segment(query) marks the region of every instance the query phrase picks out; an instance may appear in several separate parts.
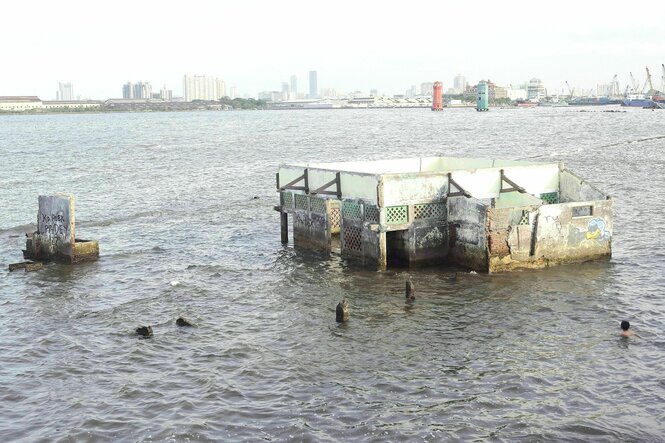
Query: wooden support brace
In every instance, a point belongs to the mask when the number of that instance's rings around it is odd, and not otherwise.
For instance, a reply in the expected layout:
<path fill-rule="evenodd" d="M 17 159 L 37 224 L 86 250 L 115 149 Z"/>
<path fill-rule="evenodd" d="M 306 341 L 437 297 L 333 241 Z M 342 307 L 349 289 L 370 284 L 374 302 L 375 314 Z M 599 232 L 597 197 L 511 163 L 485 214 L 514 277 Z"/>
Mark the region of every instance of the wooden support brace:
<path fill-rule="evenodd" d="M 448 197 L 464 196 L 465 197 L 470 199 L 471 195 L 452 179 L 452 174 L 448 173 L 449 188 Z M 452 186 L 454 186 L 459 190 L 455 192 L 450 192 L 450 188 Z"/>
<path fill-rule="evenodd" d="M 309 194 L 308 179 L 308 169 L 304 169 L 303 175 L 300 176 L 282 187 L 278 188 L 281 191 L 289 189 L 294 190 L 303 190 L 307 194 Z M 302 180 L 304 180 L 304 186 L 293 186 Z"/>
<path fill-rule="evenodd" d="M 327 195 L 332 195 L 337 196 L 338 199 L 341 199 L 341 191 L 340 172 L 336 172 L 336 178 L 318 188 L 310 193 L 312 195 L 320 194 Z M 326 191 L 326 189 L 335 184 L 336 186 L 336 191 Z"/>
<path fill-rule="evenodd" d="M 500 170 L 501 178 L 501 185 L 500 193 L 510 192 L 517 191 L 521 193 L 526 193 L 526 190 L 522 187 L 518 185 L 514 182 L 505 176 L 504 171 L 503 169 Z M 503 183 L 504 181 L 509 184 L 513 188 L 503 188 Z"/>

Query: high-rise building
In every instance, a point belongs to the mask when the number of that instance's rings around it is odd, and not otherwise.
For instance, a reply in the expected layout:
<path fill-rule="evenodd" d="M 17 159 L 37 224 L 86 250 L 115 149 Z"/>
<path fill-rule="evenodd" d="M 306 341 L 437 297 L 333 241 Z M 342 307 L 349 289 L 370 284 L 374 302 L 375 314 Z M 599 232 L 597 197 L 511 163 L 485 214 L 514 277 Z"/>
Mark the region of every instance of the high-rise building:
<path fill-rule="evenodd" d="M 433 83 L 431 82 L 422 82 L 420 86 L 420 95 L 427 96 L 432 96 L 433 92 Z"/>
<path fill-rule="evenodd" d="M 183 78 L 183 92 L 185 101 L 202 100 L 218 100 L 226 96 L 226 87 L 225 82 L 221 79 L 216 77 L 201 75 L 185 75 Z"/>
<path fill-rule="evenodd" d="M 164 86 L 160 91 L 159 97 L 161 100 L 168 101 L 172 101 L 172 90 L 168 89 L 167 88 L 165 84 Z"/>
<path fill-rule="evenodd" d="M 133 98 L 138 99 L 148 99 L 152 98 L 152 88 L 151 83 L 147 82 L 140 81 L 133 85 L 134 92 L 133 94 Z"/>
<path fill-rule="evenodd" d="M 128 83 L 124 84 L 122 89 L 123 93 L 123 99 L 133 99 L 134 97 L 134 84 L 131 82 L 126 82 Z"/>
<path fill-rule="evenodd" d="M 293 98 L 296 98 L 298 92 L 297 87 L 297 79 L 296 75 L 292 75 L 290 78 L 290 89 L 291 93 L 293 96 Z"/>
<path fill-rule="evenodd" d="M 460 74 L 458 74 L 458 75 L 454 77 L 453 84 L 453 88 L 456 94 L 462 94 L 466 91 L 467 85 L 467 84 L 466 80 L 464 76 Z"/>
<path fill-rule="evenodd" d="M 64 83 L 59 83 L 59 89 L 56 94 L 56 100 L 63 101 L 69 101 L 74 100 L 73 86 L 71 82 Z"/>
<path fill-rule="evenodd" d="M 234 99 L 237 97 L 237 88 L 236 86 L 232 86 L 230 87 L 229 98 Z"/>
<path fill-rule="evenodd" d="M 318 96 L 317 72 L 318 71 L 309 71 L 309 97 L 312 98 L 317 98 Z"/>

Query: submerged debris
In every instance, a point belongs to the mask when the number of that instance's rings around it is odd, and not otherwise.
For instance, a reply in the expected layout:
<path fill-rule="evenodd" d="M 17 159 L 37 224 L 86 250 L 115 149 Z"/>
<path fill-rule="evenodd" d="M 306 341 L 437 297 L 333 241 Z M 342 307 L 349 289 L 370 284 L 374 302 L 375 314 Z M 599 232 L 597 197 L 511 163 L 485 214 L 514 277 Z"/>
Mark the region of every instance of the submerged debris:
<path fill-rule="evenodd" d="M 191 327 L 195 325 L 183 317 L 179 317 L 176 321 L 176 325 L 180 327 Z"/>
<path fill-rule="evenodd" d="M 349 308 L 348 303 L 346 299 L 342 299 L 339 303 L 336 308 L 336 322 L 340 323 L 348 321 L 349 317 Z"/>
<path fill-rule="evenodd" d="M 410 279 L 406 281 L 405 290 L 405 295 L 407 300 L 415 300 L 415 287 L 412 281 Z"/>
<path fill-rule="evenodd" d="M 136 334 L 142 337 L 148 338 L 153 336 L 153 331 L 152 327 L 150 325 L 146 326 L 141 326 L 135 329 Z"/>

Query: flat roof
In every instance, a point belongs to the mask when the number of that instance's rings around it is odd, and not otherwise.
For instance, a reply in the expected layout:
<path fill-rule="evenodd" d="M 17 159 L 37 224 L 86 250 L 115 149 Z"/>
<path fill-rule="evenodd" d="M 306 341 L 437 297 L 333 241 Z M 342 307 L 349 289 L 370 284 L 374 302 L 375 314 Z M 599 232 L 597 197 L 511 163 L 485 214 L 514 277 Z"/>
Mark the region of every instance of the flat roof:
<path fill-rule="evenodd" d="M 450 157 L 440 156 L 442 157 L 421 157 L 381 160 L 338 162 L 314 163 L 293 163 L 281 165 L 287 167 L 311 168 L 341 172 L 372 174 L 413 173 L 462 170 L 471 170 L 517 166 L 540 166 L 550 164 L 560 165 L 560 162 L 539 162 L 527 160 L 507 160 L 482 158 Z"/>

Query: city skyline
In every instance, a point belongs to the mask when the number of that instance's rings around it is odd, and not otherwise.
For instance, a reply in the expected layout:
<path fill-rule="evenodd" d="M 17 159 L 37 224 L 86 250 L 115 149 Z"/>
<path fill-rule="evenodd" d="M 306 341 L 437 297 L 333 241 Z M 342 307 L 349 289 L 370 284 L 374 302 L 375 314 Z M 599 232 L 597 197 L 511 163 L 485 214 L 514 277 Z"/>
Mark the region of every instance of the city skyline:
<path fill-rule="evenodd" d="M 165 85 L 177 96 L 183 96 L 182 77 L 188 73 L 219 77 L 240 96 L 256 96 L 260 91 L 281 90 L 280 85 L 295 75 L 300 79 L 300 92 L 309 91 L 308 72 L 314 70 L 321 74 L 316 88 L 343 92 L 376 90 L 387 95 L 401 94 L 412 85 L 443 80 L 445 91 L 453 87 L 453 78 L 461 73 L 471 85 L 485 78 L 503 86 L 540 78 L 549 90 L 564 90 L 566 81 L 576 88 L 589 90 L 610 82 L 616 73 L 622 88 L 630 81 L 630 71 L 642 83 L 645 78 L 644 66 L 649 66 L 657 84 L 661 66 L 665 61 L 665 43 L 662 38 L 663 27 L 658 20 L 622 21 L 614 8 L 601 7 L 601 3 L 562 1 L 546 5 L 518 0 L 507 5 L 490 2 L 445 5 L 430 1 L 418 1 L 409 7 L 415 16 L 427 10 L 425 17 L 409 17 L 401 7 L 368 5 L 344 0 L 332 4 L 295 1 L 286 9 L 281 3 L 252 0 L 238 4 L 224 5 L 202 0 L 192 2 L 192 10 L 208 11 L 191 21 L 189 16 L 179 17 L 173 27 L 156 18 L 162 3 L 121 1 L 100 4 L 93 12 L 84 1 L 65 0 L 56 5 L 46 1 L 28 5 L 16 1 L 3 7 L 12 19 L 5 24 L 7 34 L 22 37 L 3 44 L 3 60 L 13 68 L 0 71 L 0 95 L 36 95 L 51 99 L 58 82 L 72 82 L 79 97 L 98 99 L 120 97 L 119 86 L 132 79 L 144 79 L 154 85 Z M 128 26 L 124 13 L 130 6 L 137 16 L 152 17 L 140 26 Z M 665 2 L 647 1 L 644 6 L 655 17 L 665 15 Z M 28 20 L 33 26 L 28 34 L 21 26 Z M 446 20 L 432 21 L 430 16 L 442 16 Z M 344 25 L 362 20 L 363 26 Z M 220 16 L 229 17 L 221 26 Z M 60 26 L 66 18 L 71 26 Z M 126 50 L 139 45 L 140 51 Z M 166 12 L 176 14 L 176 6 Z"/>

